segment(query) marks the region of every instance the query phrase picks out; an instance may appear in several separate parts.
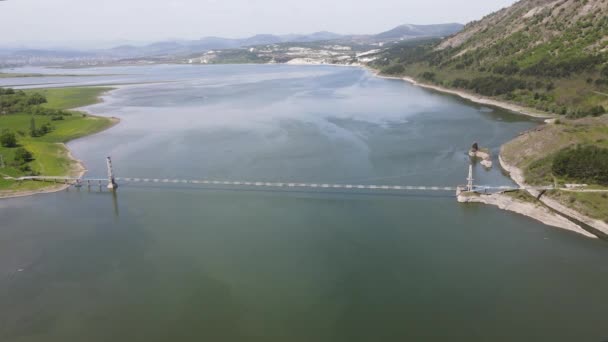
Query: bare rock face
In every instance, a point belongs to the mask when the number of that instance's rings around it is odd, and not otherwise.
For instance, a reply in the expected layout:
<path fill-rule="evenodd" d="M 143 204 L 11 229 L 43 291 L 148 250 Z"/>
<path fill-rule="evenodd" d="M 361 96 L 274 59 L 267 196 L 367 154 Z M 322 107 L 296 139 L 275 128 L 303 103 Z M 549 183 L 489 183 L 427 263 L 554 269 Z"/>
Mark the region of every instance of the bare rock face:
<path fill-rule="evenodd" d="M 441 42 L 436 50 L 459 49 L 456 55 L 461 55 L 469 51 L 488 48 L 518 33 L 534 32 L 538 33 L 538 38 L 527 46 L 523 46 L 522 50 L 531 50 L 540 44 L 546 43 L 557 37 L 561 36 L 563 32 L 577 26 L 582 18 L 589 21 L 601 20 L 608 12 L 608 3 L 604 0 L 521 0 L 510 6 L 488 15 L 482 19 L 467 24 L 463 30 Z M 589 42 L 589 52 L 593 51 L 599 41 L 603 39 L 600 34 L 597 39 Z M 513 53 L 521 53 L 524 51 L 516 51 Z"/>
<path fill-rule="evenodd" d="M 493 167 L 493 162 L 490 160 L 482 160 L 480 164 L 485 167 L 488 168 L 488 169 Z"/>

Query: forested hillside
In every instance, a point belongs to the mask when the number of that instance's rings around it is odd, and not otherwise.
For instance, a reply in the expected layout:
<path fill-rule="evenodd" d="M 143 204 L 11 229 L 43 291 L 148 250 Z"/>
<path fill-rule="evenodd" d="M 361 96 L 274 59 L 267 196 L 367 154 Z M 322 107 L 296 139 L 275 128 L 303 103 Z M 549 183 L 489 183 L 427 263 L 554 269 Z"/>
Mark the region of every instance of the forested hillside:
<path fill-rule="evenodd" d="M 423 81 L 453 88 L 458 88 L 535 108 L 539 110 L 576 117 L 604 114 L 608 108 L 608 0 L 522 0 L 510 7 L 489 15 L 481 20 L 468 24 L 460 33 L 441 41 L 431 40 L 405 43 L 385 51 L 372 65 L 380 69 L 386 74 L 414 76 Z"/>

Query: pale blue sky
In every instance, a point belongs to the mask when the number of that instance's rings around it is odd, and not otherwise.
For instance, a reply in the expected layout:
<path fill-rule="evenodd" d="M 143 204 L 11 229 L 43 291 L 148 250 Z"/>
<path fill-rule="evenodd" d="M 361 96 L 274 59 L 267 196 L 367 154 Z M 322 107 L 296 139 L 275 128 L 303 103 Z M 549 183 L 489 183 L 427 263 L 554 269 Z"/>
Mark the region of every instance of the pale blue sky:
<path fill-rule="evenodd" d="M 7 0 L 0 3 L 0 45 L 36 42 L 49 44 L 62 43 L 74 44 L 95 41 L 115 41 L 119 40 L 154 41 L 172 38 L 194 39 L 206 36 L 242 37 L 260 33 L 284 34 L 289 33 L 308 33 L 323 30 L 346 34 L 378 33 L 404 23 L 423 24 L 456 22 L 465 23 L 512 4 L 514 0 L 357 0 L 303 0 L 299 1 L 285 0 Z"/>

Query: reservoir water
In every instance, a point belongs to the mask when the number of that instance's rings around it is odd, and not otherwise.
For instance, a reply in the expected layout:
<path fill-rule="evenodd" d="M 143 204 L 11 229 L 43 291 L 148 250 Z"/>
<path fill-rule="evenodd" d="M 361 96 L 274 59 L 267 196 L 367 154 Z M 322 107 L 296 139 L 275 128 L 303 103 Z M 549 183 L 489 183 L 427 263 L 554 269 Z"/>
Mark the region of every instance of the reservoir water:
<path fill-rule="evenodd" d="M 487 206 L 457 204 L 452 193 L 376 193 L 361 191 L 256 191 L 174 185 L 123 184 L 116 195 L 72 189 L 58 193 L 0 201 L 0 341 L 410 341 L 599 341 L 608 339 L 608 244 L 544 225 L 530 219 Z M 362 69 L 325 66 L 268 66 L 154 66 L 42 71 L 60 74 L 82 74 L 98 76 L 0 79 L 0 86 L 123 85 L 86 110 L 100 115 L 121 117 L 122 122 L 110 130 L 68 144 L 76 157 L 83 160 L 92 176 L 105 176 L 105 157 L 111 154 L 119 177 L 242 180 L 322 183 L 453 186 L 466 182 L 468 148 L 475 140 L 497 155 L 500 145 L 539 123 L 527 118 L 421 89 L 400 81 L 377 78 Z M 488 171 L 475 169 L 478 184 L 512 185 L 498 168 Z"/>

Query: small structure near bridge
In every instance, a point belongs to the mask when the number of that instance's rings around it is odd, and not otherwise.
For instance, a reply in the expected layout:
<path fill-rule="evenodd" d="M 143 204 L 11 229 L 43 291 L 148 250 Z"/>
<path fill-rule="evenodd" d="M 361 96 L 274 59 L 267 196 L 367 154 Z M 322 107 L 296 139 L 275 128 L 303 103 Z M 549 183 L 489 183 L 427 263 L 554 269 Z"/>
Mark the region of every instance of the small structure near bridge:
<path fill-rule="evenodd" d="M 481 160 L 480 164 L 488 169 L 492 168 L 493 166 L 492 158 L 489 149 L 484 148 L 480 148 L 478 143 L 476 142 L 475 142 L 469 151 L 469 156 L 474 160 L 480 159 Z"/>

